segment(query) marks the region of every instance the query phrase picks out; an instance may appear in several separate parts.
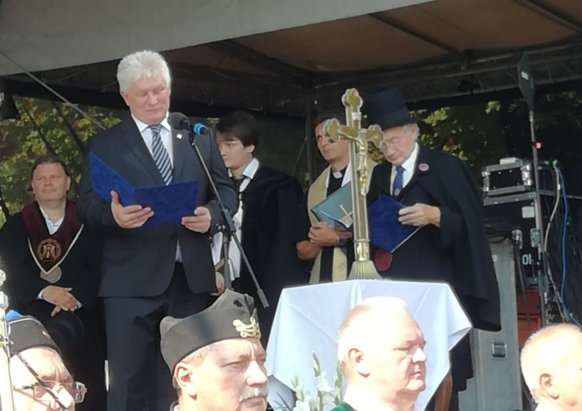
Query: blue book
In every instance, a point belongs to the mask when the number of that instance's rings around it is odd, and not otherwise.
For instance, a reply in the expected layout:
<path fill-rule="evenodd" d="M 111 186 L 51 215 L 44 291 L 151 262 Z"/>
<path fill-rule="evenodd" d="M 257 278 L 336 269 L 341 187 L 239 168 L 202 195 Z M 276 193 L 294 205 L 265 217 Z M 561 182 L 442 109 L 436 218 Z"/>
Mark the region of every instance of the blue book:
<path fill-rule="evenodd" d="M 110 191 L 117 191 L 121 203 L 125 206 L 138 204 L 144 207 L 149 207 L 154 211 L 154 215 L 145 222 L 144 227 L 150 227 L 165 224 L 179 223 L 184 216 L 192 216 L 198 201 L 198 179 L 164 185 L 136 188 L 118 173 L 93 153 L 89 153 L 92 184 L 93 192 L 102 200 L 111 203 Z"/>
<path fill-rule="evenodd" d="M 347 230 L 351 230 L 353 223 L 353 216 L 351 196 L 351 181 L 336 191 L 331 195 L 312 208 L 312 211 L 318 220 L 326 223 L 333 227 L 335 222 Z"/>
<path fill-rule="evenodd" d="M 369 207 L 368 211 L 369 229 L 370 239 L 371 243 L 386 251 L 393 252 L 397 249 L 413 235 L 421 228 L 419 227 L 403 225 L 398 221 L 399 210 L 405 206 L 392 197 L 383 195 Z"/>

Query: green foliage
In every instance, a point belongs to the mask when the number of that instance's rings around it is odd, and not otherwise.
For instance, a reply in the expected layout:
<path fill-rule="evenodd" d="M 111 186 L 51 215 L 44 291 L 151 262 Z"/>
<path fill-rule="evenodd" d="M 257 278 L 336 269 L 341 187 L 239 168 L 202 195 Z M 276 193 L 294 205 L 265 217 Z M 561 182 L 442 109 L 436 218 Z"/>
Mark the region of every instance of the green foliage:
<path fill-rule="evenodd" d="M 83 146 L 89 137 L 100 131 L 97 125 L 67 105 L 46 100 L 18 97 L 14 98 L 22 120 L 5 120 L 0 125 L 0 181 L 3 196 L 11 213 L 15 213 L 32 200 L 32 196 L 27 191 L 31 166 L 37 156 L 53 151 L 66 163 L 73 180 L 71 197 L 75 198 L 77 194 L 77 185 L 81 174 L 83 159 Z M 80 108 L 108 128 L 120 121 L 122 112 L 94 107 L 81 107 Z"/>

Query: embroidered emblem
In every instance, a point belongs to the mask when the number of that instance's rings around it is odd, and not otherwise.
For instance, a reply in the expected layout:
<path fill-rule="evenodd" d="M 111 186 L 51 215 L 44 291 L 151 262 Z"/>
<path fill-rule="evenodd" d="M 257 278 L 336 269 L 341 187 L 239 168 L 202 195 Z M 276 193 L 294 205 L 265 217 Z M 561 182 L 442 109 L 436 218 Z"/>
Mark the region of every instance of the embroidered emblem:
<path fill-rule="evenodd" d="M 418 168 L 421 172 L 425 172 L 429 170 L 429 165 L 425 163 L 420 163 L 422 164 L 419 164 Z"/>
<path fill-rule="evenodd" d="M 238 332 L 242 338 L 255 338 L 259 339 L 261 337 L 261 333 L 257 321 L 252 316 L 250 319 L 250 324 L 245 324 L 240 320 L 234 320 L 233 323 L 237 332 Z"/>
<path fill-rule="evenodd" d="M 36 253 L 40 261 L 45 262 L 51 262 L 55 261 L 61 257 L 62 251 L 61 245 L 57 241 L 52 238 L 48 238 L 41 241 L 37 247 Z"/>

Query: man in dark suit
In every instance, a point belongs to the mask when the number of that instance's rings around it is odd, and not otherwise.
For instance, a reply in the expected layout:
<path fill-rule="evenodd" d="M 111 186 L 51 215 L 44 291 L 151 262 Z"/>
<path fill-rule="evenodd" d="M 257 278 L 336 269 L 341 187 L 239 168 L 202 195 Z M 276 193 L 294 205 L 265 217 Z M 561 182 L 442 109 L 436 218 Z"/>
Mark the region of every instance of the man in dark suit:
<path fill-rule="evenodd" d="M 499 293 L 489 246 L 483 223 L 481 195 L 472 175 L 464 163 L 452 155 L 425 147 L 418 142 L 420 118 L 410 116 L 399 90 L 394 87 L 366 98 L 364 109 L 370 124 L 377 124 L 383 129 L 384 139 L 381 150 L 387 161 L 375 168 L 372 174 L 368 198 L 369 206 L 383 195 L 392 196 L 405 205 L 400 211 L 399 220 L 402 224 L 423 227 L 390 256 L 386 251 L 376 248 L 373 252 L 375 265 L 382 276 L 392 279 L 447 282 L 452 286 L 476 328 L 491 331 L 500 330 Z M 453 351 L 452 375 L 455 391 L 465 390 L 465 380 L 472 376 L 469 345 L 467 337 Z"/>
<path fill-rule="evenodd" d="M 117 75 L 122 95 L 132 114 L 121 123 L 90 139 L 89 151 L 101 159 L 135 187 L 169 184 L 194 179 L 198 179 L 198 206 L 190 216 L 183 216 L 181 223 L 142 227 L 154 213 L 150 208 L 137 205 L 121 205 L 118 193 L 111 192 L 111 203 L 100 200 L 92 189 L 90 161 L 86 159 L 82 176 L 79 211 L 82 220 L 91 226 L 103 228 L 105 234 L 102 279 L 99 295 L 104 298 L 110 377 L 108 407 L 109 411 L 140 410 L 167 410 L 174 396 L 170 374 L 163 364 L 159 350 L 159 323 L 164 316 L 185 317 L 205 309 L 207 294 L 217 291 L 209 238 L 222 223 L 220 210 L 203 169 L 189 143 L 187 133 L 171 129 L 167 121 L 171 81 L 168 65 L 159 53 L 144 51 L 125 56 L 120 62 Z M 238 208 L 236 195 L 214 141 L 206 137 L 198 139 L 198 145 L 227 208 L 233 213 Z"/>

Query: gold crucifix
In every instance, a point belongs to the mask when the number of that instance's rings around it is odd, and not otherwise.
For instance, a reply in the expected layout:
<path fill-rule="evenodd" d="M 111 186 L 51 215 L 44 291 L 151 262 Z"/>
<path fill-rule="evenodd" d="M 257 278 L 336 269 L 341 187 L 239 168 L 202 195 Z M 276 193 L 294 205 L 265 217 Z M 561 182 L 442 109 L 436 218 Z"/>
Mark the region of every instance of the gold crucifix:
<path fill-rule="evenodd" d="M 356 89 L 348 89 L 341 98 L 346 111 L 346 125 L 340 125 L 337 119 L 328 120 L 324 127 L 324 133 L 330 137 L 334 142 L 342 138 L 349 140 L 349 150 L 352 176 L 351 193 L 354 218 L 353 233 L 355 256 L 355 261 L 352 266 L 348 279 L 377 279 L 381 278 L 370 258 L 368 218 L 366 200 L 368 189 L 369 172 L 367 160 L 367 149 L 370 141 L 379 149 L 385 138 L 379 125 L 373 125 L 365 129 L 361 129 L 361 109 L 363 101 Z"/>

